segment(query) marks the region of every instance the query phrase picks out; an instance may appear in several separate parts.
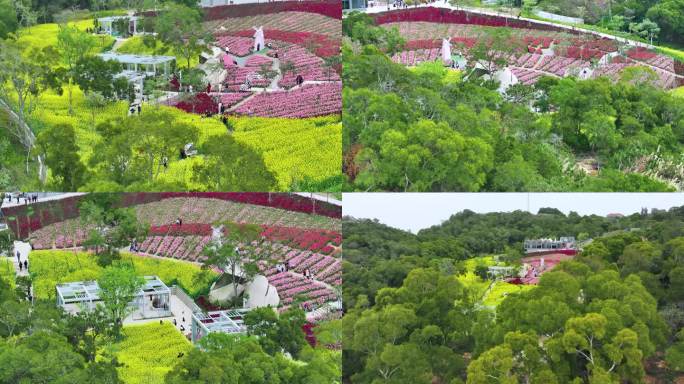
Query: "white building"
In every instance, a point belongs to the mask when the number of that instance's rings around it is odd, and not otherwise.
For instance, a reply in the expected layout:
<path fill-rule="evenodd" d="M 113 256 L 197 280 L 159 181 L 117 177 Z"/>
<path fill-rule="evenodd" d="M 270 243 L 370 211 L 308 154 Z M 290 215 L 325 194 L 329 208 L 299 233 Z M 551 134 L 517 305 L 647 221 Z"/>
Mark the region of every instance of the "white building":
<path fill-rule="evenodd" d="M 138 22 L 142 19 L 137 16 L 110 16 L 108 17 L 98 18 L 98 23 L 102 33 L 104 33 L 115 36 L 121 35 L 123 31 L 118 31 L 114 25 L 117 21 L 124 20 L 128 20 L 128 34 L 135 35 L 143 31 L 138 32 Z"/>
<path fill-rule="evenodd" d="M 133 320 L 137 320 L 167 317 L 171 315 L 169 308 L 169 304 L 171 291 L 157 276 L 144 276 L 145 283 L 134 299 L 129 305 L 132 311 L 130 316 Z M 63 283 L 56 285 L 56 294 L 57 304 L 63 308 L 68 313 L 75 314 L 84 311 L 93 311 L 97 306 L 103 304 L 99 295 L 100 287 L 96 281 L 82 281 L 78 282 Z"/>

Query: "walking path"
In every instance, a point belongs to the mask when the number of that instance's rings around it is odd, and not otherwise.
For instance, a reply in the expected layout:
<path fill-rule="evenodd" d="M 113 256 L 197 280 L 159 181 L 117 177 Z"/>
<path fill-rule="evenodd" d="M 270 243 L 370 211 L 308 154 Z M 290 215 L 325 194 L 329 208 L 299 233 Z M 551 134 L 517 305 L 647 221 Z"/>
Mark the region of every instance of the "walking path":
<path fill-rule="evenodd" d="M 25 268 L 19 269 L 19 262 L 23 263 L 23 262 L 28 260 L 29 254 L 31 250 L 31 247 L 29 243 L 18 241 L 14 241 L 14 254 L 12 258 L 16 273 L 17 276 L 28 276 L 28 272 Z M 20 253 L 19 261 L 16 255 L 17 251 Z M 29 266 L 30 269 L 30 263 Z"/>
<path fill-rule="evenodd" d="M 295 194 L 305 197 L 309 198 L 313 198 L 317 200 L 326 202 L 340 206 L 342 206 L 342 201 L 334 198 L 329 194 L 325 195 L 316 193 L 300 192 L 296 192 Z"/>
<path fill-rule="evenodd" d="M 74 196 L 84 195 L 86 193 L 35 193 L 27 192 L 29 195 L 34 194 L 39 194 L 38 202 L 50 201 L 59 200 Z M 19 203 L 16 202 L 16 198 L 13 198 L 11 202 L 8 202 L 6 198 L 1 205 L 2 208 L 18 206 L 22 205 L 26 205 L 22 197 L 19 201 Z M 33 204 L 32 202 L 27 205 Z"/>

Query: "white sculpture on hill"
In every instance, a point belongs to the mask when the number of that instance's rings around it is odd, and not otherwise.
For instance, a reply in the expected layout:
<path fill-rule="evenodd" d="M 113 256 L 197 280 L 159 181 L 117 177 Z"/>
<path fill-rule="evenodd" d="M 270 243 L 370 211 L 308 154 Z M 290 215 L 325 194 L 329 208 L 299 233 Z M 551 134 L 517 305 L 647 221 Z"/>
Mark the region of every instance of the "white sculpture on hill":
<path fill-rule="evenodd" d="M 450 42 L 448 38 L 444 38 L 442 42 L 442 47 L 441 52 L 442 56 L 442 60 L 445 65 L 448 65 L 451 61 L 451 47 Z"/>
<path fill-rule="evenodd" d="M 254 50 L 255 52 L 260 50 L 264 48 L 265 44 L 265 40 L 264 36 L 263 27 L 261 26 L 259 27 L 252 27 L 255 31 L 254 38 Z"/>

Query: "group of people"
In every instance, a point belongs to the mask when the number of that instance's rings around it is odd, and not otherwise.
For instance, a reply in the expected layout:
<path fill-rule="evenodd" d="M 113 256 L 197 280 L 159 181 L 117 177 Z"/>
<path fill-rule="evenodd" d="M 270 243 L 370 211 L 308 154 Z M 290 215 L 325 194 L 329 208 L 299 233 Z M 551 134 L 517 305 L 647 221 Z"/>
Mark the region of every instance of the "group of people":
<path fill-rule="evenodd" d="M 6 197 L 9 203 L 11 204 L 13 196 L 16 200 L 16 203 L 19 204 L 21 199 L 25 202 L 23 203 L 27 205 L 31 203 L 36 203 L 38 200 L 38 195 L 34 194 L 33 195 L 29 195 L 25 193 L 18 193 L 20 194 L 15 194 L 14 196 L 11 194 L 7 194 Z"/>
<path fill-rule="evenodd" d="M 303 273 L 304 277 L 308 279 L 313 281 L 314 280 L 314 276 L 308 268 L 306 268 Z"/>
<path fill-rule="evenodd" d="M 139 116 L 141 113 L 141 104 L 139 103 L 135 104 L 133 104 L 129 105 L 129 116 L 137 113 Z"/>
<path fill-rule="evenodd" d="M 20 251 L 17 250 L 16 253 L 16 257 L 18 262 L 19 270 L 20 271 L 22 271 L 24 268 L 27 272 L 28 270 L 28 260 L 21 261 L 21 255 Z"/>
<path fill-rule="evenodd" d="M 186 329 L 184 324 L 186 321 L 184 314 L 184 311 L 182 311 L 181 324 L 179 328 L 179 329 L 181 332 L 185 332 Z M 174 325 L 174 326 L 178 326 L 178 323 L 175 317 L 172 321 Z"/>
<path fill-rule="evenodd" d="M 134 252 L 138 252 L 139 250 L 139 246 L 137 240 L 138 239 L 133 239 L 129 247 L 129 251 Z"/>
<path fill-rule="evenodd" d="M 289 261 L 288 261 L 284 263 L 279 263 L 275 265 L 276 271 L 280 273 L 289 271 L 291 268 Z M 303 276 L 308 279 L 310 280 L 314 280 L 314 276 L 308 268 L 307 267 L 304 271 Z"/>
<path fill-rule="evenodd" d="M 289 261 L 285 263 L 280 263 L 276 264 L 276 270 L 279 272 L 287 272 L 290 268 Z"/>

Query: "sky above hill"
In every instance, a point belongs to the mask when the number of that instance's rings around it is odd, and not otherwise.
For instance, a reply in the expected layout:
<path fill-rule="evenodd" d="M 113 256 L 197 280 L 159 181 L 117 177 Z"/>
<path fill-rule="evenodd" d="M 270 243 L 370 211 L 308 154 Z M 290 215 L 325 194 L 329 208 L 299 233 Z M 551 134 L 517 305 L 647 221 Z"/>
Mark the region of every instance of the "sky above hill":
<path fill-rule="evenodd" d="M 604 216 L 611 213 L 620 213 L 626 215 L 638 212 L 644 207 L 651 209 L 668 209 L 672 207 L 684 205 L 684 194 L 680 193 L 344 193 L 343 198 L 343 214 L 359 218 L 377 219 L 381 222 L 390 226 L 414 232 L 427 227 L 441 223 L 452 215 L 466 209 L 479 213 L 498 212 L 511 212 L 517 210 L 529 211 L 535 214 L 540 208 L 547 207 L 557 208 L 566 214 L 572 211 L 585 215 L 594 214 Z"/>

